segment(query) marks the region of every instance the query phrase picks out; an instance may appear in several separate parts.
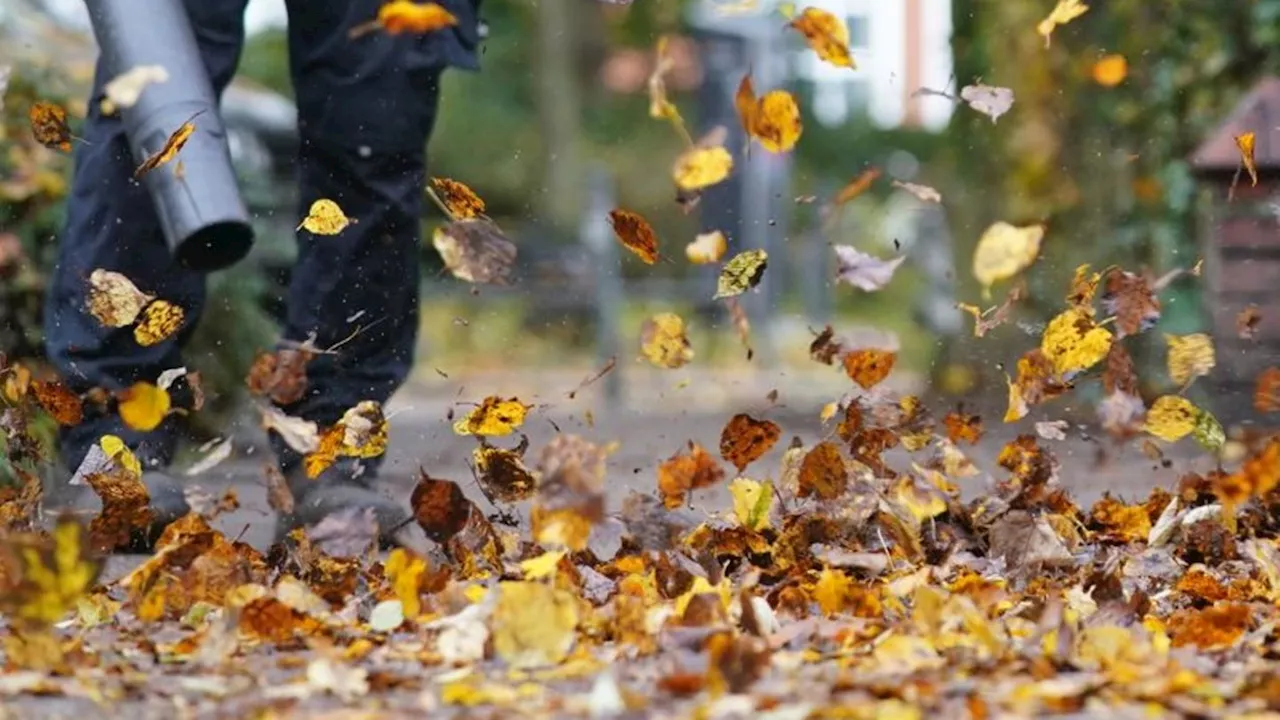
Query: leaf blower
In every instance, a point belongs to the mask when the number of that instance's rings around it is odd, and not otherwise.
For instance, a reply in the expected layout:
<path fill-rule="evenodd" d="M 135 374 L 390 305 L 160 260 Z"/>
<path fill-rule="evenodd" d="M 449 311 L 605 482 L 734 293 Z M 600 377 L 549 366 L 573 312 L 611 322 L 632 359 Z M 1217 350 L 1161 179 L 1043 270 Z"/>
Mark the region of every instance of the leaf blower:
<path fill-rule="evenodd" d="M 236 181 L 217 98 L 211 84 L 183 3 L 178 0 L 87 0 L 89 13 L 107 79 L 139 66 L 158 65 L 166 69 L 169 81 L 148 85 L 133 106 L 119 109 L 134 160 L 139 164 L 163 148 L 170 135 L 190 119 L 197 126 L 174 161 L 145 173 L 141 178 L 152 199 L 167 243 L 176 261 L 196 271 L 210 272 L 228 267 L 243 258 L 253 245 L 253 230 Z M 180 159 L 183 172 L 176 170 Z"/>

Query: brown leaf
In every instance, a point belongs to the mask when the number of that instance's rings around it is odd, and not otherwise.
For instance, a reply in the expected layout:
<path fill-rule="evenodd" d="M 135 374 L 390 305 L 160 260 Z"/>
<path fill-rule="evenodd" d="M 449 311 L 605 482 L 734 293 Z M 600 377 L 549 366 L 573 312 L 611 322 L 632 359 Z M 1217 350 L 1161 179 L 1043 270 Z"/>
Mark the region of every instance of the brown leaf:
<path fill-rule="evenodd" d="M 518 502 L 530 498 L 536 489 L 536 482 L 532 474 L 523 462 L 523 454 L 528 443 L 527 438 L 523 438 L 519 448 L 512 450 L 483 445 L 473 450 L 473 457 L 482 489 L 492 501 L 510 503 Z"/>
<path fill-rule="evenodd" d="M 1024 568 L 1030 566 L 1071 564 L 1074 559 L 1066 544 L 1051 524 L 1043 517 L 1034 516 L 1027 511 L 1013 510 L 998 518 L 989 529 L 989 553 L 992 558 L 1003 558 L 1009 568 Z"/>
<path fill-rule="evenodd" d="M 1115 271 L 1108 274 L 1102 299 L 1105 312 L 1116 317 L 1116 339 L 1141 333 L 1151 328 L 1159 321 L 1161 313 L 1161 304 L 1152 288 L 1148 278 L 1125 271 Z"/>
<path fill-rule="evenodd" d="M 554 437 L 542 451 L 538 466 L 540 474 L 531 519 L 535 539 L 539 542 L 565 546 L 574 551 L 585 549 L 592 526 L 604 518 L 604 492 L 605 460 L 610 451 L 600 447 L 578 436 L 561 434 Z"/>
<path fill-rule="evenodd" d="M 684 504 L 690 491 L 711 486 L 724 479 L 725 473 L 710 454 L 699 445 L 690 441 L 688 454 L 678 453 L 661 463 L 657 469 L 659 490 L 662 495 L 664 505 L 669 508 L 678 508 Z"/>
<path fill-rule="evenodd" d="M 777 442 L 781 435 L 781 429 L 777 424 L 767 420 L 757 420 L 744 413 L 740 413 L 731 418 L 722 431 L 719 448 L 722 458 L 735 466 L 740 474 L 750 464 L 768 452 Z"/>
<path fill-rule="evenodd" d="M 37 101 L 30 106 L 29 113 L 29 119 L 33 135 L 40 144 L 48 148 L 65 152 L 70 152 L 72 135 L 67 122 L 67 113 L 65 109 L 53 103 L 42 101 Z"/>
<path fill-rule="evenodd" d="M 844 357 L 843 362 L 844 368 L 849 377 L 864 389 L 870 389 L 884 380 L 892 372 L 896 359 L 896 352 L 892 351 L 872 348 L 865 348 L 847 353 Z"/>
<path fill-rule="evenodd" d="M 272 463 L 265 467 L 266 478 L 267 500 L 270 508 L 280 514 L 288 515 L 294 512 L 295 500 L 286 480 L 276 464 Z"/>
<path fill-rule="evenodd" d="M 102 511 L 89 523 L 89 533 L 93 547 L 99 551 L 108 552 L 127 547 L 137 540 L 141 539 L 154 520 L 154 513 L 150 507 L 150 496 L 140 477 L 118 466 L 105 473 L 93 473 L 86 476 L 85 480 L 102 501 Z"/>
<path fill-rule="evenodd" d="M 983 424 L 980 416 L 965 414 L 958 412 L 950 412 L 944 419 L 948 439 L 957 445 L 966 441 L 971 445 L 976 445 L 983 432 Z"/>
<path fill-rule="evenodd" d="M 822 442 L 810 450 L 804 457 L 800 466 L 798 496 L 803 497 L 816 496 L 825 500 L 835 499 L 846 491 L 848 482 L 848 473 L 843 456 L 837 446 L 830 442 Z"/>
<path fill-rule="evenodd" d="M 651 265 L 655 263 L 659 257 L 657 237 L 647 220 L 638 214 L 631 211 L 618 208 L 609 212 L 609 219 L 616 236 L 622 244 L 645 263 Z"/>
<path fill-rule="evenodd" d="M 258 352 L 245 380 L 250 393 L 257 396 L 270 398 L 275 404 L 282 406 L 292 405 L 302 398 L 308 386 L 306 370 L 308 364 L 316 354 L 305 346 L 298 348 L 282 348 L 272 352 Z"/>
<path fill-rule="evenodd" d="M 1011 287 L 1004 300 L 999 306 L 989 308 L 985 311 L 975 306 L 957 302 L 957 307 L 973 316 L 975 321 L 974 336 L 980 338 L 995 328 L 1005 324 L 1009 319 L 1014 305 L 1026 298 L 1026 287 L 1025 282 L 1020 281 Z"/>
<path fill-rule="evenodd" d="M 1257 378 L 1253 398 L 1253 406 L 1258 412 L 1267 413 L 1280 412 L 1280 367 L 1270 367 L 1260 373 Z"/>
<path fill-rule="evenodd" d="M 423 471 L 411 495 L 410 503 L 416 520 L 428 537 L 442 545 L 464 528 L 471 514 L 473 504 L 465 495 L 460 487 L 453 481 L 432 478 Z"/>
<path fill-rule="evenodd" d="M 44 381 L 34 380 L 31 385 L 31 389 L 41 407 L 53 417 L 55 421 L 64 426 L 71 426 L 79 424 L 82 420 L 84 415 L 81 399 L 65 385 L 58 381 Z"/>
<path fill-rule="evenodd" d="M 143 161 L 134 172 L 134 178 L 138 179 L 147 173 L 162 165 L 172 161 L 182 149 L 196 129 L 193 120 L 205 111 L 202 110 L 194 114 L 169 136 L 162 147 Z"/>
<path fill-rule="evenodd" d="M 843 352 L 842 344 L 834 340 L 834 329 L 828 324 L 821 333 L 817 335 L 810 345 L 809 351 L 811 359 L 826 365 L 833 365 L 835 357 Z"/>
<path fill-rule="evenodd" d="M 1251 304 L 1237 314 L 1236 325 L 1237 335 L 1240 339 L 1251 340 L 1256 340 L 1259 327 L 1262 319 L 1260 311 L 1256 305 Z"/>
<path fill-rule="evenodd" d="M 435 248 L 439 253 L 446 269 L 457 278 L 475 284 L 492 284 L 502 286 L 511 284 L 511 270 L 517 255 L 517 248 L 502 232 L 496 223 L 484 218 L 474 218 L 455 221 L 434 231 L 432 241 Z"/>

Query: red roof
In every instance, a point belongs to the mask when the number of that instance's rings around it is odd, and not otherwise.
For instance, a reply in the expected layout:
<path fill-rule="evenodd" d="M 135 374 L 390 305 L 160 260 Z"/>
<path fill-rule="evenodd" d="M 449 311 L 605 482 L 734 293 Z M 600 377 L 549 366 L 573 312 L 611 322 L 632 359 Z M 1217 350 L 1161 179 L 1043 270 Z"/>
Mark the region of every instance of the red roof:
<path fill-rule="evenodd" d="M 1251 131 L 1255 133 L 1255 160 L 1259 170 L 1280 170 L 1280 77 L 1268 77 L 1260 81 L 1237 105 L 1228 117 L 1195 151 L 1190 158 L 1192 166 L 1198 171 L 1235 171 L 1240 163 L 1240 154 L 1234 140 L 1235 136 Z"/>

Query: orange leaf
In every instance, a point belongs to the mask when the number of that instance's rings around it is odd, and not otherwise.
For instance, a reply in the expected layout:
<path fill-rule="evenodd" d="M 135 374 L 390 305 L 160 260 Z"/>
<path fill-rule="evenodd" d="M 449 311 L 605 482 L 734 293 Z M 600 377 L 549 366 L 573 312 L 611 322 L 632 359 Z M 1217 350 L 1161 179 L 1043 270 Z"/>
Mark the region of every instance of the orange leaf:
<path fill-rule="evenodd" d="M 781 435 L 781 428 L 772 421 L 755 419 L 744 413 L 733 416 L 723 429 L 720 440 L 720 453 L 723 458 L 735 466 L 740 474 L 750 464 L 768 452 L 776 443 Z"/>
<path fill-rule="evenodd" d="M 799 486 L 798 495 L 802 497 L 817 496 L 825 500 L 833 499 L 843 494 L 847 488 L 848 474 L 844 459 L 837 446 L 830 442 L 822 442 L 815 446 L 804 456 L 799 469 Z"/>
<path fill-rule="evenodd" d="M 659 465 L 658 470 L 658 486 L 663 498 L 664 505 L 669 508 L 677 508 L 684 504 L 688 493 L 693 490 L 710 486 L 724 479 L 725 473 L 710 454 L 698 444 L 690 442 L 688 454 L 678 453 Z"/>
<path fill-rule="evenodd" d="M 864 389 L 870 389 L 884 380 L 891 372 L 896 361 L 896 355 L 894 351 L 870 348 L 849 352 L 843 359 L 844 368 L 849 377 Z"/>
<path fill-rule="evenodd" d="M 377 20 L 388 34 L 393 35 L 408 32 L 422 34 L 458 25 L 458 21 L 455 16 L 439 4 L 431 2 L 421 4 L 407 0 L 394 0 L 380 7 Z"/>
<path fill-rule="evenodd" d="M 658 257 L 657 237 L 649 223 L 639 214 L 623 209 L 615 209 L 609 212 L 610 222 L 616 235 L 623 245 L 638 257 L 645 263 L 651 265 L 655 263 Z"/>
<path fill-rule="evenodd" d="M 807 43 L 821 59 L 833 65 L 841 67 L 856 68 L 856 63 L 849 49 L 850 35 L 846 23 L 826 10 L 810 7 L 804 9 L 801 15 L 792 19 L 789 25 L 804 35 Z"/>
<path fill-rule="evenodd" d="M 31 389 L 41 407 L 61 425 L 68 426 L 79 424 L 83 418 L 83 408 L 81 398 L 60 382 L 54 381 L 48 382 L 36 380 L 32 382 Z"/>
<path fill-rule="evenodd" d="M 39 101 L 32 104 L 29 110 L 29 119 L 33 134 L 37 141 L 47 148 L 68 152 L 71 150 L 71 142 L 72 136 L 67 121 L 67 113 L 65 109 L 53 103 Z"/>
<path fill-rule="evenodd" d="M 782 90 L 772 90 L 757 99 L 749 76 L 745 75 L 735 96 L 735 105 L 747 135 L 756 139 L 766 150 L 776 153 L 789 151 L 794 147 L 803 130 L 798 105 L 790 94 Z"/>
<path fill-rule="evenodd" d="M 1093 66 L 1092 75 L 1095 82 L 1104 87 L 1114 87 L 1123 82 L 1127 75 L 1128 68 L 1126 59 L 1123 55 L 1115 54 L 1109 54 L 1098 60 Z"/>
<path fill-rule="evenodd" d="M 182 149 L 196 129 L 193 120 L 205 111 L 202 110 L 194 114 L 168 137 L 162 148 L 148 157 L 134 172 L 134 178 L 137 179 L 154 169 L 173 160 Z"/>

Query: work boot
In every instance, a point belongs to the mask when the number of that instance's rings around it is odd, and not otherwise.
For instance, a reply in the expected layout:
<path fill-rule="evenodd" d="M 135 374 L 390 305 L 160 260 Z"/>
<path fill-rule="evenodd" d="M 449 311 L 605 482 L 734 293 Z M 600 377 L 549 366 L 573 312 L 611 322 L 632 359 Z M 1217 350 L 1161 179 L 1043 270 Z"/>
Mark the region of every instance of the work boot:
<path fill-rule="evenodd" d="M 384 547 L 401 546 L 425 557 L 433 551 L 433 544 L 414 520 L 407 506 L 392 499 L 372 488 L 373 473 L 367 471 L 357 458 L 341 458 L 315 478 L 308 478 L 301 463 L 284 473 L 294 500 L 293 512 L 280 514 L 277 521 L 276 542 L 280 542 L 294 529 L 300 527 L 314 527 L 331 516 L 363 509 L 371 510 L 377 525 L 380 545 Z"/>
<path fill-rule="evenodd" d="M 149 527 L 134 532 L 127 545 L 112 549 L 118 553 L 150 553 L 165 528 L 171 523 L 188 514 L 191 510 L 186 500 L 182 484 L 158 468 L 144 470 L 141 480 L 148 491 L 153 518 Z M 60 463 L 53 467 L 45 482 L 42 514 L 47 521 L 54 521 L 60 514 L 68 512 L 87 520 L 97 516 L 102 510 L 102 501 L 89 485 L 70 485 L 72 474 Z"/>

